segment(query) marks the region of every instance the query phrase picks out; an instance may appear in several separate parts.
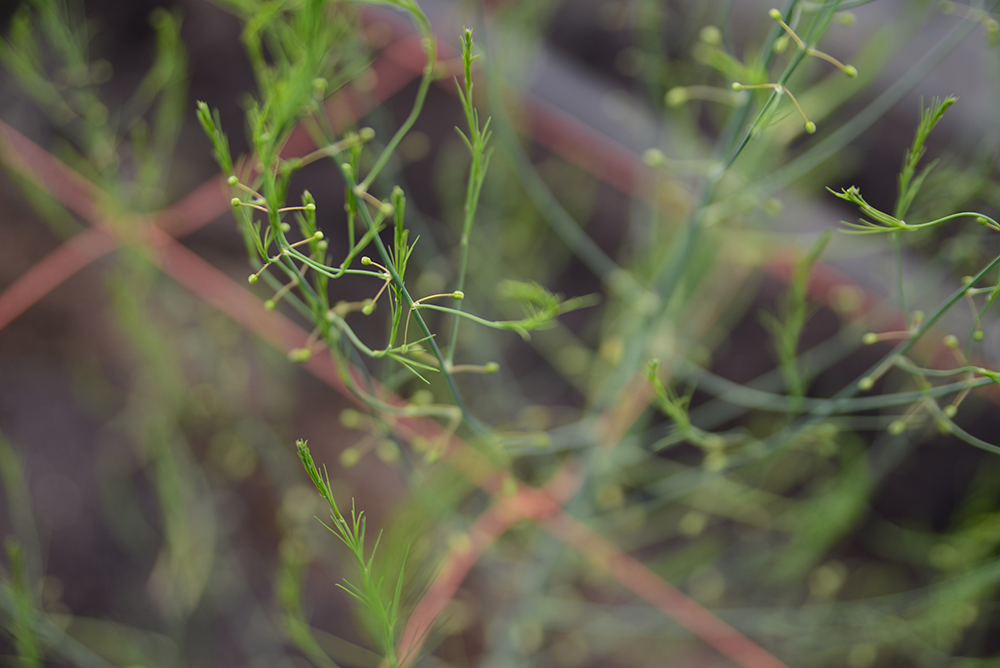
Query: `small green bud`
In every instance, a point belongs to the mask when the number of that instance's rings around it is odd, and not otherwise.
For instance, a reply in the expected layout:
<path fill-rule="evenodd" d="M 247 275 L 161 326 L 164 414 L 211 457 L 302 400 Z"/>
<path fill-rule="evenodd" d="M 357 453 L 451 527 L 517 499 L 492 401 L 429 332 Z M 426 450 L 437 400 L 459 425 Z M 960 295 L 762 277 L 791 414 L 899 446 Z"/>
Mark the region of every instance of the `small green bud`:
<path fill-rule="evenodd" d="M 701 29 L 699 36 L 702 42 L 713 46 L 717 46 L 722 43 L 722 34 L 719 28 L 713 25 L 707 25 Z"/>
<path fill-rule="evenodd" d="M 744 90 L 744 85 L 738 82 L 734 82 L 731 84 L 731 88 L 735 91 L 740 91 Z"/>
<path fill-rule="evenodd" d="M 311 351 L 307 348 L 297 348 L 289 351 L 288 356 L 289 361 L 293 363 L 304 363 L 309 361 L 311 357 Z"/>
<path fill-rule="evenodd" d="M 643 160 L 646 165 L 651 168 L 658 168 L 664 166 L 666 160 L 662 151 L 656 148 L 646 149 L 643 155 Z"/>
<path fill-rule="evenodd" d="M 353 175 L 353 169 L 350 163 L 344 162 L 341 166 L 344 172 L 350 175 Z"/>
<path fill-rule="evenodd" d="M 807 121 L 805 124 L 805 130 L 808 134 L 812 134 L 816 132 L 816 124 L 811 121 Z"/>
<path fill-rule="evenodd" d="M 862 340 L 863 345 L 870 345 L 875 344 L 878 340 L 878 335 L 873 332 L 868 332 L 863 335 Z"/>
<path fill-rule="evenodd" d="M 379 209 L 381 213 L 387 216 L 394 214 L 394 208 L 392 204 L 387 202 L 385 202 L 380 205 Z"/>
<path fill-rule="evenodd" d="M 841 25 L 846 26 L 851 26 L 855 24 L 857 20 L 856 16 L 851 12 L 845 11 L 837 12 L 834 17 L 837 22 Z"/>
<path fill-rule="evenodd" d="M 902 420 L 894 420 L 889 424 L 888 428 L 888 432 L 892 435 L 898 436 L 904 432 L 906 428 L 906 423 Z"/>
<path fill-rule="evenodd" d="M 359 137 L 364 141 L 368 141 L 372 140 L 375 136 L 375 130 L 370 127 L 363 127 L 359 132 Z"/>
<path fill-rule="evenodd" d="M 871 389 L 874 384 L 874 380 L 869 376 L 861 378 L 858 382 L 858 386 L 861 391 L 867 391 Z"/>
<path fill-rule="evenodd" d="M 953 418 L 957 413 L 958 407 L 953 404 L 949 404 L 951 405 L 946 406 L 943 410 L 944 415 L 948 418 Z"/>
<path fill-rule="evenodd" d="M 961 278 L 961 283 L 964 285 L 968 285 L 972 283 L 973 279 L 974 278 L 970 275 L 966 275 Z"/>
<path fill-rule="evenodd" d="M 316 206 L 315 203 L 310 202 L 304 205 L 304 207 L 306 211 L 310 211 L 311 212 L 316 210 Z"/>
<path fill-rule="evenodd" d="M 776 39 L 773 46 L 773 51 L 778 54 L 782 53 L 786 50 L 790 40 L 787 35 L 782 35 Z"/>
<path fill-rule="evenodd" d="M 915 326 L 919 326 L 920 323 L 922 323 L 925 316 L 924 312 L 920 310 L 914 310 L 911 315 L 911 319 L 914 325 Z"/>
<path fill-rule="evenodd" d="M 328 85 L 327 79 L 321 77 L 317 77 L 313 79 L 312 84 L 314 90 L 321 93 L 325 91 Z"/>
<path fill-rule="evenodd" d="M 316 231 L 313 235 L 313 239 L 318 240 L 316 241 L 321 240 L 324 238 L 324 233 L 321 231 Z"/>
<path fill-rule="evenodd" d="M 232 175 L 228 177 L 227 182 L 230 186 L 236 186 L 239 182 L 238 176 Z"/>
<path fill-rule="evenodd" d="M 376 447 L 376 454 L 380 460 L 386 463 L 391 463 L 396 462 L 399 458 L 399 448 L 393 440 L 389 439 L 382 439 Z"/>
<path fill-rule="evenodd" d="M 984 226 L 989 225 L 989 222 L 985 217 L 981 216 L 977 216 L 976 221 L 979 224 Z"/>
<path fill-rule="evenodd" d="M 256 283 L 258 280 L 258 274 L 253 274 L 248 277 L 248 281 L 251 285 L 252 284 Z"/>
<path fill-rule="evenodd" d="M 974 335 L 974 339 L 977 341 L 982 341 L 984 338 L 984 333 L 982 329 L 979 329 L 975 331 Z"/>
<path fill-rule="evenodd" d="M 496 362 L 492 361 L 487 363 L 484 367 L 484 372 L 491 374 L 496 373 L 500 370 L 500 365 Z"/>
<path fill-rule="evenodd" d="M 291 226 L 289 223 L 283 222 L 279 224 L 279 227 L 281 231 L 286 233 L 290 231 L 291 230 Z"/>
<path fill-rule="evenodd" d="M 351 447 L 347 447 L 341 453 L 339 459 L 341 465 L 345 468 L 350 468 L 356 465 L 361 460 L 361 454 L 357 448 Z"/>
<path fill-rule="evenodd" d="M 374 308 L 374 303 L 370 300 L 366 300 L 364 305 L 360 311 L 365 315 L 369 315 L 373 312 Z"/>
<path fill-rule="evenodd" d="M 953 335 L 948 334 L 944 337 L 942 341 L 945 346 L 955 351 L 959 346 L 959 342 L 957 338 Z"/>
<path fill-rule="evenodd" d="M 328 246 L 328 242 L 326 240 L 322 240 L 317 243 L 317 249 L 321 251 L 323 251 L 327 250 Z"/>
<path fill-rule="evenodd" d="M 233 197 L 230 202 L 232 207 L 236 208 L 240 206 L 242 202 L 241 202 L 240 198 L 236 197 Z"/>
<path fill-rule="evenodd" d="M 434 401 L 434 394 L 430 391 L 424 388 L 421 388 L 413 393 L 409 400 L 412 405 L 419 406 L 430 406 Z"/>
<path fill-rule="evenodd" d="M 857 78 L 858 74 L 857 68 L 851 65 L 846 65 L 843 70 L 846 76 L 850 78 Z"/>
<path fill-rule="evenodd" d="M 265 310 L 269 311 L 273 311 L 275 309 L 276 305 L 276 304 L 273 300 L 269 299 L 264 302 L 264 306 Z"/>
<path fill-rule="evenodd" d="M 340 414 L 339 418 L 341 425 L 348 429 L 356 429 L 361 426 L 362 420 L 362 414 L 358 411 L 354 409 L 344 409 Z"/>
<path fill-rule="evenodd" d="M 782 201 L 774 197 L 768 197 L 763 204 L 763 209 L 766 214 L 773 217 L 780 215 L 783 210 L 783 206 Z"/>
<path fill-rule="evenodd" d="M 679 86 L 671 89 L 665 94 L 665 104 L 669 107 L 678 107 L 688 102 L 689 96 L 687 88 L 683 86 Z"/>
<path fill-rule="evenodd" d="M 459 290 L 457 290 L 452 293 L 453 300 L 454 299 L 457 301 L 463 300 L 465 296 L 464 292 Z"/>
<path fill-rule="evenodd" d="M 372 264 L 372 263 L 371 259 L 367 256 L 363 256 L 361 259 L 361 263 L 363 266 L 367 266 Z"/>
<path fill-rule="evenodd" d="M 768 15 L 773 19 L 777 21 L 782 19 L 782 14 L 777 8 L 773 8 L 768 11 Z"/>

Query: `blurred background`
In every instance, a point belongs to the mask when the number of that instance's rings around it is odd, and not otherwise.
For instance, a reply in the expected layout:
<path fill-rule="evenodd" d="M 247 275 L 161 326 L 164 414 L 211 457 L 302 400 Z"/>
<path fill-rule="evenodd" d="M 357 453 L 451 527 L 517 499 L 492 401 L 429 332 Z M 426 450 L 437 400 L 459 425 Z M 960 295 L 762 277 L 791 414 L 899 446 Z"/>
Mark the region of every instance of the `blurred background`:
<path fill-rule="evenodd" d="M 568 297 L 601 294 L 599 306 L 570 313 L 530 340 L 464 325 L 459 358 L 500 364 L 497 375 L 460 377 L 471 411 L 500 432 L 529 435 L 508 448 L 505 465 L 523 482 L 540 486 L 563 462 L 586 462 L 589 477 L 566 510 L 791 666 L 987 666 L 1000 655 L 997 608 L 1000 458 L 943 433 L 929 415 L 903 405 L 822 424 L 797 442 L 755 450 L 785 426 L 782 412 L 725 400 L 727 381 L 781 393 L 780 362 L 766 314 L 784 315 L 796 263 L 823 232 L 859 214 L 826 191 L 856 185 L 874 207 L 892 210 L 899 168 L 924 105 L 935 96 L 960 98 L 927 141 L 927 160 L 940 159 L 913 208 L 924 221 L 959 210 L 997 212 L 998 63 L 994 21 L 978 7 L 909 0 L 845 3 L 819 46 L 861 72 L 850 80 L 824 62 L 810 63 L 793 90 L 819 131 L 807 136 L 793 107 L 784 108 L 704 213 L 710 229 L 684 304 L 643 351 L 630 351 L 623 328 L 641 305 L 624 301 L 586 252 L 573 251 L 553 219 L 568 215 L 604 253 L 643 280 L 666 262 L 715 162 L 727 115 L 744 99 L 729 89 L 723 53 L 750 58 L 774 26 L 767 3 L 628 0 L 508 0 L 475 5 L 421 1 L 441 42 L 441 61 L 454 67 L 462 26 L 471 26 L 481 52 L 476 98 L 494 119 L 496 148 L 470 254 L 467 311 L 518 318 L 495 294 L 503 277 L 536 282 Z M 0 652 L 12 665 L 147 666 L 379 666 L 366 619 L 336 584 L 355 573 L 341 544 L 315 520 L 326 512 L 294 453 L 296 439 L 307 439 L 342 502 L 353 497 L 385 541 L 379 548 L 390 582 L 407 546 L 406 599 L 413 606 L 492 500 L 449 466 L 425 463 L 413 438 L 402 438 L 315 368 L 292 365 L 286 355 L 312 327 L 291 310 L 264 311 L 268 288 L 244 282 L 251 270 L 208 139 L 194 117 L 195 100 L 218 109 L 235 156 L 248 152 L 243 110 L 256 88 L 232 2 L 112 0 L 67 3 L 71 35 L 44 22 L 66 4 L 40 1 L 4 4 L 0 112 L 4 133 L 0 220 L 0 530 L 6 538 Z M 513 526 L 485 550 L 429 633 L 419 666 L 726 666 L 734 663 L 622 587 L 587 559 L 529 522 Z M 900 280 L 885 238 L 835 235 L 814 270 L 799 351 L 807 360 L 809 397 L 831 397 L 889 351 L 894 340 L 862 347 L 862 334 L 903 328 L 895 283 L 905 282 L 909 309 L 929 312 L 999 251 L 988 230 L 965 223 L 906 239 Z M 443 77 L 384 177 L 408 193 L 407 224 L 419 239 L 409 280 L 420 295 L 451 289 L 470 159 L 454 128 L 465 123 L 450 77 Z M 358 45 L 375 63 L 327 107 L 339 127 L 369 126 L 388 138 L 413 105 L 423 57 L 402 14 L 388 7 L 358 9 Z M 613 454 L 593 462 L 587 454 L 610 401 L 602 393 L 631 359 L 668 351 L 711 374 L 668 363 L 695 424 L 751 443 L 717 468 L 703 449 L 679 439 L 647 390 L 616 404 L 624 416 Z M 337 226 L 345 195 L 332 165 L 318 165 L 292 181 L 313 194 L 335 259 L 344 252 Z M 966 336 L 973 320 L 962 303 L 912 356 L 923 366 L 956 366 L 940 335 Z M 981 440 L 1000 441 L 995 392 L 965 398 L 956 421 Z M 441 387 L 380 366 L 375 376 L 414 405 L 447 400 Z M 52 90 L 33 82 L 16 56 L 27 13 Z M 999 340 L 987 317 L 973 364 L 996 368 Z M 363 340 L 381 342 L 386 322 L 376 315 L 355 325 Z M 336 284 L 332 302 L 374 292 L 360 279 Z M 919 381 L 889 374 L 878 386 L 884 393 L 913 391 Z M 181 241 L 170 243 L 141 231 L 150 220 Z M 292 632 L 300 621 L 312 629 L 313 651 Z M 31 148 L 30 140 L 94 188 Z"/>

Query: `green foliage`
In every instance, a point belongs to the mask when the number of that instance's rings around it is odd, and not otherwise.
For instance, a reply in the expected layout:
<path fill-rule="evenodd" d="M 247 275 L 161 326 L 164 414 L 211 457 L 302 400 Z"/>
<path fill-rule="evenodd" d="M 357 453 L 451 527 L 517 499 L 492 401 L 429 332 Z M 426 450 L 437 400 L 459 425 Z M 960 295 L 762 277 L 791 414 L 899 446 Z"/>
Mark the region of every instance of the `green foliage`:
<path fill-rule="evenodd" d="M 325 470 L 321 473 L 317 467 L 305 441 L 299 440 L 296 445 L 301 462 L 320 495 L 330 507 L 330 524 L 324 525 L 340 539 L 355 559 L 360 570 L 361 583 L 357 585 L 347 580 L 340 587 L 363 605 L 373 617 L 376 625 L 375 630 L 382 653 L 391 668 L 396 668 L 402 658 L 397 656 L 396 645 L 399 622 L 403 580 L 403 568 L 398 574 L 395 585 L 387 601 L 383 586 L 383 578 L 376 576 L 374 572 L 375 553 L 381 538 L 381 532 L 367 555 L 365 545 L 367 523 L 363 513 L 356 511 L 353 501 L 349 516 L 345 516 L 335 500 L 328 475 Z M 293 594 L 286 593 L 286 608 L 294 608 Z"/>
<path fill-rule="evenodd" d="M 987 213 L 961 211 L 934 218 L 924 198 L 935 180 L 948 181 L 936 160 L 923 165 L 928 136 L 956 98 L 922 106 L 891 214 L 870 205 L 855 186 L 831 193 L 861 210 L 852 235 L 888 234 L 895 247 L 902 330 L 860 335 L 863 294 L 829 290 L 826 305 L 844 317 L 841 332 L 812 333 L 817 305 L 809 286 L 820 257 L 837 259 L 856 249 L 827 233 L 798 251 L 787 292 L 762 319 L 769 330 L 777 363 L 741 340 L 756 283 L 776 248 L 788 248 L 778 192 L 822 164 L 812 183 L 834 181 L 850 168 L 847 160 L 829 160 L 907 92 L 895 84 L 838 129 L 838 111 L 876 77 L 817 49 L 844 9 L 864 3 L 792 1 L 757 18 L 767 34 L 734 35 L 732 25 L 691 26 L 690 55 L 660 43 L 661 6 L 644 1 L 637 45 L 616 62 L 664 110 L 675 144 L 646 150 L 646 172 L 630 175 L 633 205 L 553 157 L 539 170 L 506 112 L 497 69 L 519 64 L 555 3 L 522 3 L 490 17 L 491 51 L 478 53 L 470 28 L 460 34 L 461 70 L 455 83 L 464 126 L 448 136 L 467 159 L 438 168 L 446 182 L 439 213 L 405 182 L 408 142 L 443 66 L 429 20 L 414 0 L 371 2 L 408 16 L 420 38 L 425 58 L 409 114 L 398 124 L 334 128 L 326 103 L 330 96 L 366 78 L 374 60 L 357 15 L 361 4 L 331 0 L 220 0 L 240 21 L 257 89 L 243 101 L 251 155 L 234 155 L 215 102 L 197 102 L 195 114 L 228 185 L 264 311 L 279 311 L 312 330 L 286 358 L 321 374 L 328 354 L 342 383 L 364 406 L 342 413 L 343 477 L 395 495 L 386 530 L 367 542 L 368 518 L 314 459 L 304 439 L 295 450 L 312 487 L 303 495 L 280 434 L 262 445 L 245 444 L 269 430 L 262 417 L 208 436 L 206 387 L 218 382 L 210 373 L 195 388 L 188 371 L 218 364 L 242 398 L 257 372 L 242 348 L 190 357 L 181 350 L 211 326 L 155 312 L 159 299 L 176 314 L 190 307 L 159 285 L 152 256 L 139 240 L 128 246 L 106 283 L 117 325 L 144 370 L 130 386 L 115 431 L 135 447 L 110 476 L 109 517 L 118 541 L 153 565 L 146 586 L 175 652 L 232 590 L 228 522 L 215 506 L 259 465 L 265 485 L 281 494 L 272 655 L 285 660 L 285 643 L 320 667 L 381 662 L 408 668 L 420 651 L 399 646 L 418 579 L 483 567 L 482 596 L 490 600 L 480 621 L 458 596 L 428 638 L 443 641 L 440 661 L 457 663 L 466 631 L 491 666 L 690 661 L 690 644 L 662 631 L 668 622 L 649 609 L 623 602 L 624 588 L 699 635 L 691 616 L 705 606 L 794 666 L 942 665 L 996 625 L 984 614 L 999 584 L 996 500 L 991 478 L 979 478 L 945 529 L 914 512 L 902 520 L 883 517 L 874 500 L 903 461 L 944 434 L 996 455 L 1000 446 L 965 430 L 980 400 L 969 393 L 1000 382 L 983 358 L 1000 263 L 982 237 L 1000 228 Z M 101 96 L 108 67 L 88 54 L 90 30 L 77 5 L 35 0 L 13 18 L 0 58 L 74 145 L 70 160 L 111 194 L 115 208 L 138 214 L 161 205 L 171 156 L 186 109 L 180 15 L 158 10 L 154 64 L 120 110 L 111 110 Z M 22 666 L 40 666 L 51 655 L 89 666 L 73 637 L 124 665 L 197 662 L 156 648 L 152 631 L 131 630 L 130 640 L 108 641 L 125 626 L 71 618 L 40 594 L 41 553 L 26 541 L 29 513 L 14 520 L 18 541 L 9 540 L 2 620 Z M 359 611 L 379 655 L 345 648 L 312 624 L 313 566 L 346 553 L 357 569 L 339 585 Z M 982 226 L 963 231 L 973 251 L 948 268 L 935 301 L 904 275 L 902 240 L 970 216 Z M 11 509 L 27 488 L 15 457 L 0 448 L 0 466 Z M 587 217 L 614 210 L 621 243 L 599 244 Z M 967 198 L 996 190 L 988 169 L 947 201 L 959 211 Z M 858 343 L 898 342 L 867 370 L 856 370 Z M 122 500 L 139 477 L 151 488 L 153 519 Z M 343 192 L 343 211 L 300 187 L 298 174 Z M 312 538 L 309 518 L 318 491 L 324 523 L 344 548 Z M 566 297 L 547 288 L 557 280 L 600 284 L 601 295 Z M 300 158 L 282 154 L 296 128 L 306 129 L 316 148 Z M 990 29 L 991 15 L 973 6 L 962 19 Z M 931 70 L 937 46 L 902 81 Z M 618 167 L 579 160 L 610 181 Z M 379 459 L 375 473 L 354 468 L 369 452 Z M 254 384 L 254 392 L 285 392 L 280 382 Z M 879 66 L 885 49 L 855 62 Z M 727 645 L 702 632 L 700 639 L 725 653 Z M 965 656 L 963 665 L 990 665 L 988 657 Z M 459 383 L 461 373 L 497 374 Z M 880 249 L 878 236 L 852 240 Z M 910 314 L 907 298 L 930 315 Z"/>
<path fill-rule="evenodd" d="M 774 345 L 792 404 L 791 413 L 799 413 L 806 393 L 806 381 L 798 367 L 799 343 L 803 329 L 810 314 L 807 291 L 810 277 L 813 267 L 832 237 L 832 232 L 826 231 L 816 242 L 808 254 L 801 258 L 795 268 L 790 284 L 790 290 L 783 307 L 783 312 L 779 318 L 764 314 L 766 324 L 771 331 L 774 341 Z"/>
<path fill-rule="evenodd" d="M 904 218 L 912 203 L 914 198 L 921 188 L 927 176 L 937 164 L 936 160 L 924 167 L 919 174 L 915 176 L 917 166 L 926 151 L 925 142 L 927 137 L 950 107 L 958 100 L 955 96 L 949 96 L 942 101 L 938 98 L 933 98 L 929 108 L 924 109 L 921 101 L 920 120 L 916 130 L 912 145 L 905 155 L 902 168 L 898 177 L 898 188 L 897 201 L 894 212 L 894 217 L 900 219 Z"/>

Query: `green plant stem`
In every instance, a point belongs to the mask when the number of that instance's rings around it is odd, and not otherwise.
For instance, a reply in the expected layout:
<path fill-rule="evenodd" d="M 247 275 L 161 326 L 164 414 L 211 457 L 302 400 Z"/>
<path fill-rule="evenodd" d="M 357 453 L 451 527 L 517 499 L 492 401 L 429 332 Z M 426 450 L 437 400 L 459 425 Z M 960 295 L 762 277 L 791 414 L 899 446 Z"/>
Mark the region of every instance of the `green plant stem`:
<path fill-rule="evenodd" d="M 459 318 L 465 318 L 489 328 L 505 330 L 522 331 L 525 329 L 517 324 L 520 321 L 491 321 L 455 308 L 445 307 L 439 305 L 424 303 L 416 304 L 416 309 L 429 309 L 443 312 L 451 314 Z"/>
<path fill-rule="evenodd" d="M 757 188 L 765 194 L 772 194 L 785 188 L 819 166 L 841 149 L 859 136 L 900 101 L 914 88 L 962 42 L 966 36 L 979 27 L 977 23 L 970 21 L 962 21 L 922 57 L 903 75 L 886 88 L 884 92 L 860 112 L 845 123 L 784 167 L 758 183 Z M 1000 0 L 994 0 L 986 11 L 992 11 L 999 4 Z"/>
<path fill-rule="evenodd" d="M 424 69 L 415 100 L 410 113 L 385 147 L 366 177 L 359 185 L 366 192 L 374 180 L 385 166 L 402 140 L 413 126 L 420 114 L 430 85 L 434 79 L 437 56 L 437 47 L 435 38 L 429 23 L 423 13 L 415 3 L 397 3 L 406 8 L 413 16 L 419 28 L 424 41 L 427 63 Z M 364 209 L 363 205 L 358 208 Z"/>
<path fill-rule="evenodd" d="M 414 312 L 413 316 L 422 333 L 428 340 L 428 344 L 432 353 L 440 365 L 440 370 L 454 402 L 462 414 L 463 420 L 470 428 L 479 433 L 484 433 L 488 430 L 481 422 L 470 413 L 459 391 L 442 353 L 425 321 L 418 312 Z M 415 311 L 414 307 L 415 303 L 393 265 L 391 256 L 380 237 L 376 233 L 373 238 L 380 255 L 390 275 L 395 287 L 403 297 L 406 307 Z M 341 172 L 342 176 L 350 189 L 358 187 L 352 173 L 344 168 L 342 164 L 334 160 Z M 375 230 L 375 224 L 367 207 L 361 204 L 359 211 L 368 230 Z"/>
<path fill-rule="evenodd" d="M 898 232 L 891 233 L 895 267 L 899 304 L 907 329 L 912 328 L 912 322 L 911 315 L 908 308 L 905 291 L 905 280 L 902 255 L 901 240 Z"/>

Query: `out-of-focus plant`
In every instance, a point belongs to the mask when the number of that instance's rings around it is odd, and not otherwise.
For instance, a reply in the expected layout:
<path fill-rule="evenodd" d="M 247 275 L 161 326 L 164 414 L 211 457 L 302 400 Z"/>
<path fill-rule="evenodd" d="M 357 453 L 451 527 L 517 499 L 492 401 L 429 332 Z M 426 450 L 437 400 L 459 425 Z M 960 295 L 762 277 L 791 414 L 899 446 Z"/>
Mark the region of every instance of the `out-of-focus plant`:
<path fill-rule="evenodd" d="M 892 214 L 868 203 L 854 185 L 830 192 L 860 209 L 862 219 L 842 230 L 893 246 L 902 330 L 863 333 L 858 305 L 839 308 L 834 332 L 811 332 L 820 305 L 811 280 L 825 253 L 845 253 L 849 237 L 824 231 L 803 250 L 772 229 L 780 191 L 832 158 L 908 91 L 893 84 L 852 118 L 838 122 L 838 110 L 869 86 L 888 57 L 877 36 L 850 66 L 818 48 L 832 26 L 851 23 L 845 11 L 864 2 L 790 2 L 759 17 L 770 31 L 738 55 L 729 25 L 701 27 L 691 53 L 670 61 L 647 25 L 626 60 L 671 125 L 690 128 L 691 143 L 651 147 L 623 248 L 597 244 L 581 223 L 594 199 L 565 164 L 532 162 L 515 131 L 518 116 L 504 104 L 503 67 L 528 53 L 518 38 L 536 33 L 550 9 L 525 0 L 490 18 L 486 52 L 477 54 L 470 29 L 462 31 L 457 88 L 463 126 L 456 140 L 469 157 L 442 165 L 442 217 L 456 221 L 455 231 L 430 230 L 399 167 L 434 82 L 446 71 L 430 21 L 414 0 L 377 2 L 410 18 L 426 57 L 408 116 L 390 129 L 333 126 L 326 98 L 359 82 L 372 62 L 355 5 L 329 0 L 220 2 L 238 17 L 257 89 L 245 104 L 250 155 L 234 156 L 215 101 L 198 102 L 196 113 L 231 192 L 232 209 L 254 268 L 248 282 L 271 287 L 260 309 L 287 312 L 313 331 L 287 358 L 310 365 L 329 355 L 344 386 L 365 408 L 342 413 L 343 426 L 369 432 L 362 445 L 342 449 L 341 464 L 349 470 L 371 450 L 405 482 L 397 513 L 371 542 L 365 515 L 350 505 L 301 439 L 296 450 L 334 532 L 356 567 L 340 585 L 358 604 L 379 656 L 336 642 L 311 624 L 309 570 L 315 546 L 290 529 L 282 539 L 276 589 L 281 634 L 315 666 L 383 662 L 393 668 L 415 664 L 428 640 L 450 659 L 473 614 L 452 601 L 462 575 L 476 563 L 490 570 L 480 664 L 586 665 L 610 654 L 638 665 L 695 651 L 662 617 L 622 601 L 621 585 L 742 666 L 941 665 L 965 650 L 967 665 L 989 665 L 988 649 L 967 649 L 997 626 L 986 613 L 999 582 L 996 498 L 986 473 L 960 491 L 947 530 L 878 516 L 871 501 L 914 446 L 945 435 L 996 454 L 1000 447 L 960 426 L 972 391 L 1000 383 L 985 348 L 999 260 L 978 249 L 962 258 L 964 273 L 946 272 L 947 297 L 917 313 L 904 270 L 905 237 L 935 234 L 949 221 L 971 216 L 986 235 L 1000 228 L 994 217 L 974 211 L 930 216 L 921 202 L 941 173 L 922 165 L 929 135 L 956 98 L 935 99 L 921 112 L 915 137 L 904 157 Z M 100 99 L 103 65 L 89 61 L 84 24 L 55 0 L 37 0 L 15 17 L 0 57 L 76 143 L 74 164 L 135 213 L 156 207 L 166 162 L 178 132 L 184 60 L 176 15 L 157 11 L 158 59 L 130 102 L 114 113 Z M 164 615 L 177 629 L 193 621 L 226 557 L 206 465 L 190 448 L 183 378 L 171 338 L 150 322 L 144 303 L 155 281 L 138 242 L 110 288 L 115 312 L 149 372 L 128 400 L 126 426 L 144 446 L 136 452 L 156 491 L 164 534 L 149 585 Z M 72 654 L 37 604 L 19 543 L 10 542 L 3 594 L 6 625 L 23 665 L 38 665 L 48 651 Z M 756 287 L 753 278 L 778 248 L 793 256 L 787 290 L 761 317 L 772 339 L 773 358 L 758 364 L 766 346 L 740 347 Z M 900 81 L 920 81 L 955 41 L 980 26 L 995 34 L 994 3 L 959 10 L 963 22 Z M 314 172 L 343 194 L 343 212 L 326 210 L 296 179 Z M 581 275 L 602 294 L 565 297 L 544 286 Z M 298 158 L 284 152 L 296 128 L 305 128 L 316 149 Z M 491 116 L 481 121 L 474 66 L 481 55 Z M 858 362 L 860 345 L 899 342 L 873 363 Z M 972 307 L 965 326 L 949 316 L 960 302 Z M 513 372 L 537 354 L 549 369 Z M 729 381 L 726 361 L 757 376 Z M 445 561 L 415 605 L 418 579 L 432 573 Z M 508 301 L 521 305 L 521 317 L 499 317 Z M 658 18 L 660 10 L 641 0 L 638 15 Z M 312 492 L 291 503 L 312 513 Z M 383 336 L 369 326 L 385 312 Z"/>

